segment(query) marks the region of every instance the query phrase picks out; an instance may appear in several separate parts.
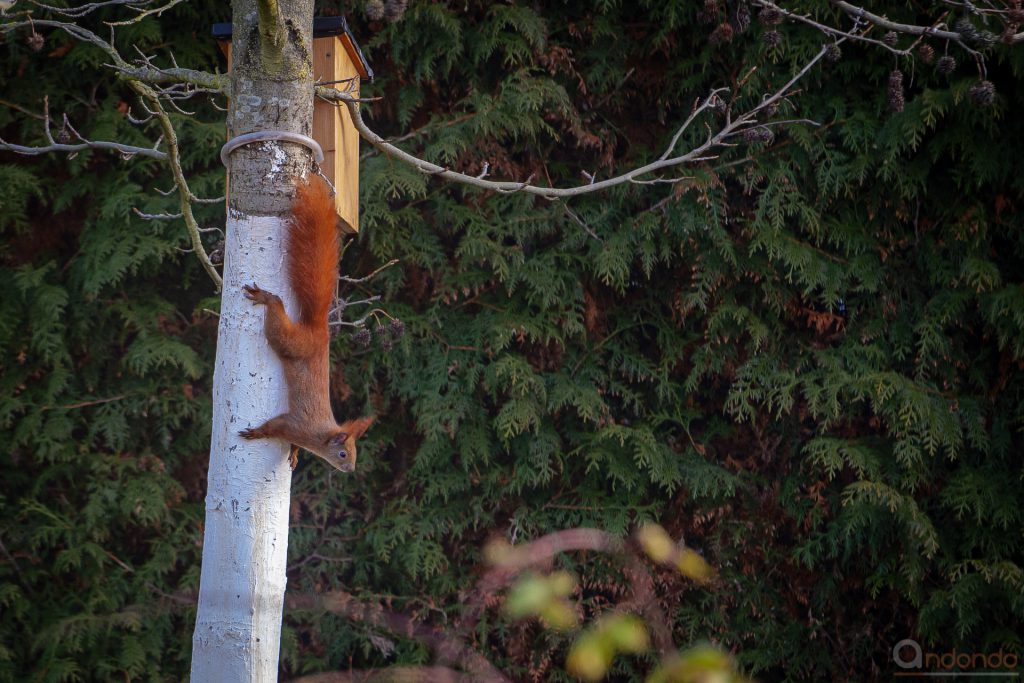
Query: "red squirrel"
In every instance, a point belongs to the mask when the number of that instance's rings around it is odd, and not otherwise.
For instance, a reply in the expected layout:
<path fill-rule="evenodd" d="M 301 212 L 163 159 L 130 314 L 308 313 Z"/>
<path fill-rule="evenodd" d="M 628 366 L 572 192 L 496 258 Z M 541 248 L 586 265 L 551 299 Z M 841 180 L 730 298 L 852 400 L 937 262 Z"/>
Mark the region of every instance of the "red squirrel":
<path fill-rule="evenodd" d="M 271 347 L 283 363 L 288 389 L 289 408 L 287 413 L 274 417 L 258 427 L 243 430 L 238 433 L 246 439 L 277 438 L 291 443 L 289 458 L 292 469 L 296 467 L 298 448 L 303 448 L 319 456 L 341 472 L 353 472 L 356 462 L 356 442 L 374 421 L 373 416 L 336 423 L 329 401 L 328 311 L 334 298 L 338 277 L 339 243 L 334 202 L 325 183 L 316 179 L 309 183 L 299 183 L 288 230 L 286 259 L 289 281 L 299 303 L 298 321 L 289 318 L 279 296 L 260 289 L 256 284 L 243 287 L 247 298 L 266 307 L 264 333 Z"/>

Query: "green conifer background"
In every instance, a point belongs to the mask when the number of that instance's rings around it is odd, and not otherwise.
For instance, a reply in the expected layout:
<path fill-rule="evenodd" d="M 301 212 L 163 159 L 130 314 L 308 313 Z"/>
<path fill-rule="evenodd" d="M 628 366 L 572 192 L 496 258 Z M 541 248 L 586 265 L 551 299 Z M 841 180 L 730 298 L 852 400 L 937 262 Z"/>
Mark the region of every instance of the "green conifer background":
<path fill-rule="evenodd" d="M 1021 229 L 1024 49 L 995 45 L 985 53 L 996 101 L 981 107 L 969 96 L 980 77 L 966 54 L 949 76 L 920 60 L 901 58 L 905 107 L 890 111 L 891 53 L 844 43 L 840 61 L 818 67 L 777 117 L 814 119 L 821 127 L 793 126 L 679 173 L 689 177 L 676 184 L 626 185 L 565 203 L 446 185 L 374 152 L 361 160 L 362 235 L 345 253 L 346 272 L 363 275 L 393 257 L 401 262 L 354 291 L 383 295 L 389 312 L 405 321 L 406 334 L 389 352 L 377 340 L 364 350 L 343 334 L 334 342 L 336 410 L 379 414 L 353 477 L 339 477 L 306 457 L 294 477 L 289 593 L 346 590 L 438 624 L 456 624 L 484 542 L 495 534 L 518 540 L 577 525 L 625 534 L 645 519 L 658 521 L 717 566 L 721 580 L 702 589 L 662 575 L 658 588 L 681 643 L 714 638 L 761 680 L 870 680 L 891 673 L 890 647 L 907 636 L 936 651 L 1020 651 L 1024 606 L 1021 431 L 1024 412 L 1024 233 Z M 154 161 L 85 151 L 73 157 L 0 155 L 0 681 L 180 680 L 187 670 L 200 556 L 217 299 L 176 221 L 142 221 L 133 211 L 174 213 L 168 178 Z M 824 37 L 807 27 L 753 25 L 727 40 L 719 29 L 737 3 L 723 3 L 713 23 L 694 2 L 503 3 L 412 1 L 399 21 L 369 20 L 360 1 L 324 5 L 321 12 L 345 12 L 379 78 L 363 94 L 385 97 L 365 110 L 371 126 L 425 159 L 474 173 L 568 185 L 619 173 L 656 158 L 699 94 L 746 79 L 735 108 L 753 104 L 818 51 Z M 125 116 L 131 103 L 96 51 L 44 31 L 39 51 L 17 33 L 2 43 L 0 133 L 6 141 L 39 142 L 42 94 L 86 136 L 144 143 L 147 138 Z M 286 613 L 282 680 L 308 672 L 428 662 L 429 653 L 412 642 L 333 615 L 295 610 Z M 119 33 L 119 41 L 197 68 L 224 68 L 207 27 L 229 18 L 222 3 L 191 1 Z M 559 669 L 568 642 L 532 624 L 505 624 L 496 611 L 478 627 L 478 648 L 518 680 L 570 680 Z M 223 113 L 201 104 L 195 119 L 175 114 L 193 190 L 208 197 L 223 192 Z M 623 579 L 611 563 L 576 557 L 585 613 L 592 616 L 621 595 Z M 223 226 L 222 205 L 208 205 L 198 217 L 204 227 Z M 638 660 L 617 664 L 617 680 L 630 680 L 646 667 Z M 927 22 L 900 3 L 889 3 L 892 17 Z"/>

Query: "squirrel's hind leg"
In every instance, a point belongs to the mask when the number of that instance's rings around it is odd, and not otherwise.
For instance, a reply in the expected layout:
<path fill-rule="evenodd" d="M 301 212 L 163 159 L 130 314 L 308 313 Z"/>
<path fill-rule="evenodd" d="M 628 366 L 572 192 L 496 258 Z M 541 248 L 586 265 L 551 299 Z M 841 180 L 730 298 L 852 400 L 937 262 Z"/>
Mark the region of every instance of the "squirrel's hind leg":
<path fill-rule="evenodd" d="M 238 435 L 246 439 L 277 438 L 291 442 L 297 436 L 291 420 L 288 414 L 282 414 L 266 422 L 258 427 L 241 430 Z M 298 453 L 299 447 L 293 443 L 289 443 L 290 448 L 288 458 L 291 469 L 295 469 L 298 462 Z"/>

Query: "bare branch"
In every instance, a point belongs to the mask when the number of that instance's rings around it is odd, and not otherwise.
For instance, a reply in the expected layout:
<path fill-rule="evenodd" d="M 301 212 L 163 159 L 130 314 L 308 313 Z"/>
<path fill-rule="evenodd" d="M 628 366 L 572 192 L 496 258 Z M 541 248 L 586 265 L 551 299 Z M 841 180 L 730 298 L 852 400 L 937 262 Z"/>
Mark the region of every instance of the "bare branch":
<path fill-rule="evenodd" d="M 848 31 L 840 29 L 818 22 L 807 15 L 796 13 L 767 0 L 755 0 L 754 5 L 756 6 L 775 9 L 790 19 L 808 25 L 829 36 L 847 38 L 855 41 L 867 43 L 880 47 L 900 56 L 907 56 L 911 54 L 909 49 L 899 49 L 889 45 L 882 41 L 871 38 L 858 31 L 857 23 L 852 30 Z"/>
<path fill-rule="evenodd" d="M 50 151 L 78 151 L 82 149 L 111 149 L 130 156 L 136 154 L 147 156 L 166 162 L 171 170 L 178 193 L 181 212 L 190 239 L 191 249 L 219 290 L 222 280 L 202 245 L 200 229 L 192 212 L 191 203 L 195 197 L 189 188 L 181 165 L 176 131 L 161 102 L 161 94 L 138 77 L 124 77 L 129 86 L 139 96 L 141 107 L 159 123 L 168 151 L 133 147 L 117 143 L 88 141 L 75 130 L 65 116 L 64 125 L 81 140 L 81 144 L 69 145 L 54 142 L 49 129 L 49 115 L 44 113 L 45 133 L 50 144 L 45 147 L 34 148 L 0 143 L 0 148 L 32 155 Z M 44 26 L 64 31 L 77 40 L 94 45 L 106 53 L 112 61 L 108 66 L 124 74 L 133 68 L 110 43 L 94 33 L 72 23 L 52 20 L 31 20 L 0 25 L 0 34 L 5 34 L 24 26 Z M 84 5 L 71 11 L 86 13 L 110 4 L 140 4 L 128 0 L 107 2 Z M 220 83 L 226 78 L 200 72 L 193 72 L 209 81 L 202 86 L 220 90 Z M 163 70 L 147 65 L 144 70 L 152 69 L 155 76 L 167 77 Z M 143 62 L 150 62 L 149 58 L 142 54 Z M 182 82 L 181 77 L 176 80 L 168 82 Z"/>
<path fill-rule="evenodd" d="M 103 22 L 107 25 L 112 27 L 119 26 L 125 26 L 137 23 L 146 17 L 154 14 L 159 17 L 165 11 L 183 1 L 181 0 L 173 0 L 160 7 L 142 11 L 137 16 L 132 19 L 115 22 Z M 152 0 L 146 0 L 147 3 Z"/>
<path fill-rule="evenodd" d="M 24 27 L 29 27 L 34 31 L 36 27 L 44 27 L 62 30 L 74 38 L 82 42 L 91 44 L 100 49 L 115 61 L 116 66 L 128 68 L 130 66 L 120 55 L 110 42 L 104 40 L 94 33 L 73 23 L 52 20 L 36 19 L 0 24 L 0 34 L 5 34 Z"/>
<path fill-rule="evenodd" d="M 147 5 L 155 0 L 107 0 L 103 2 L 94 2 L 75 7 L 56 7 L 32 0 L 32 4 L 40 8 L 54 13 L 63 16 L 71 18 L 79 18 L 99 9 L 106 7 L 119 5 L 124 6 Z"/>
<path fill-rule="evenodd" d="M 191 246 L 200 262 L 219 290 L 222 286 L 222 279 L 210 259 L 202 244 L 199 227 L 192 211 L 192 201 L 194 196 L 189 187 L 181 165 L 176 131 L 169 117 L 163 108 L 158 94 L 147 85 L 137 81 L 129 81 L 129 85 L 145 100 L 147 109 L 153 112 L 161 127 L 167 143 L 168 151 L 166 160 L 171 170 L 178 190 L 181 212 L 190 238 Z"/>
<path fill-rule="evenodd" d="M 132 211 L 138 216 L 144 220 L 158 221 L 163 220 L 175 220 L 182 217 L 182 213 L 168 214 L 170 213 L 148 214 L 141 211 L 136 207 L 132 207 Z"/>
<path fill-rule="evenodd" d="M 44 97 L 44 107 L 43 114 L 37 117 L 43 121 L 43 133 L 48 144 L 41 146 L 28 146 L 9 143 L 0 138 L 0 150 L 5 150 L 28 156 L 35 156 L 46 153 L 57 152 L 75 153 L 91 149 L 119 152 L 124 159 L 137 155 L 163 160 L 167 159 L 166 153 L 159 151 L 155 148 L 146 148 L 109 141 L 93 141 L 86 138 L 77 131 L 70 123 L 65 114 L 63 118 L 64 128 L 74 134 L 79 142 L 71 144 L 55 140 L 51 131 L 52 122 L 49 114 L 48 97 Z"/>
<path fill-rule="evenodd" d="M 719 88 L 712 91 L 706 99 L 697 106 L 694 107 L 691 113 L 674 135 L 663 154 L 659 158 L 659 160 L 666 160 L 674 150 L 680 138 L 685 131 L 696 117 L 704 111 L 716 105 L 720 100 L 719 93 L 726 92 L 727 88 Z"/>
<path fill-rule="evenodd" d="M 656 171 L 708 159 L 707 153 L 719 147 L 729 146 L 727 139 L 758 123 L 756 116 L 771 104 L 791 93 L 794 85 L 803 78 L 825 53 L 823 46 L 793 78 L 750 111 L 728 121 L 715 133 L 709 132 L 707 139 L 687 153 L 674 157 L 670 157 L 681 134 L 699 113 L 709 108 L 720 90 L 715 90 L 698 106 L 673 137 L 666 154 L 657 160 L 628 172 L 608 179 L 572 187 L 547 187 L 531 184 L 529 179 L 523 182 L 488 180 L 449 169 L 416 157 L 389 142 L 372 130 L 361 117 L 358 99 L 332 88 L 315 86 L 316 95 L 329 101 L 344 103 L 360 136 L 384 154 L 410 165 L 427 174 L 500 193 L 524 193 L 552 200 L 586 195 L 602 189 L 631 181 Z"/>
<path fill-rule="evenodd" d="M 587 234 L 598 242 L 604 242 L 589 225 L 585 222 L 563 202 L 562 206 L 567 215 L 575 221 Z"/>
<path fill-rule="evenodd" d="M 168 68 L 161 68 L 151 64 L 136 65 L 124 64 L 108 64 L 107 66 L 119 72 L 123 78 L 130 80 L 136 80 L 155 85 L 172 84 L 186 84 L 201 88 L 202 92 L 219 93 L 230 96 L 230 77 L 225 74 L 216 74 L 208 72 L 178 67 Z"/>
<path fill-rule="evenodd" d="M 175 98 L 165 98 L 172 108 L 173 107 L 177 112 L 187 116 L 194 116 L 196 112 L 190 112 L 183 109 L 175 102 Z"/>
<path fill-rule="evenodd" d="M 137 119 L 132 115 L 130 107 L 126 113 L 126 118 L 133 124 L 137 125 L 141 125 L 147 123 L 152 120 L 153 116 L 152 114 L 147 115 L 146 117 L 141 119 Z"/>
<path fill-rule="evenodd" d="M 968 40 L 962 33 L 951 30 L 940 21 L 930 26 L 909 24 L 893 21 L 844 0 L 830 0 L 832 4 L 844 12 L 858 23 L 863 22 L 892 32 L 924 38 L 932 37 L 953 42 L 972 55 L 979 57 L 980 53 L 968 45 Z M 828 35 L 847 38 L 881 47 L 897 55 L 908 56 L 911 52 L 910 48 L 900 49 L 858 32 L 856 24 L 853 30 L 847 31 L 818 22 L 807 15 L 791 11 L 769 0 L 755 0 L 753 5 L 776 9 L 789 19 L 808 25 Z M 1024 31 L 999 38 L 1002 42 L 1013 44 L 1024 42 Z M 963 7 L 962 3 L 947 2 L 945 4 Z M 1000 10 L 994 10 L 989 13 L 998 14 Z"/>
<path fill-rule="evenodd" d="M 340 276 L 339 281 L 349 284 L 356 284 L 368 281 L 384 270 L 398 263 L 399 259 L 393 259 L 379 267 L 367 275 L 358 278 L 354 278 L 347 276 Z"/>
<path fill-rule="evenodd" d="M 365 299 L 356 301 L 340 300 L 336 306 L 329 311 L 329 326 L 361 328 L 371 317 L 375 317 L 379 314 L 391 318 L 383 309 L 375 308 L 359 319 L 352 321 L 347 321 L 340 318 L 348 306 L 361 305 L 367 305 L 375 302 L 381 299 L 381 295 L 376 295 Z"/>
<path fill-rule="evenodd" d="M 870 12 L 861 7 L 852 4 L 843 0 L 831 0 L 833 4 L 841 9 L 851 16 L 856 18 L 863 19 L 881 28 L 900 33 L 922 36 L 929 36 L 954 41 L 963 46 L 964 37 L 960 32 L 940 29 L 933 27 L 907 24 L 891 21 L 886 18 Z M 1004 41 L 1013 44 L 1024 42 L 1024 31 L 1007 37 Z"/>
<path fill-rule="evenodd" d="M 362 137 L 383 153 L 415 167 L 423 173 L 483 189 L 504 193 L 522 192 L 552 199 L 579 196 L 629 182 L 659 170 L 707 159 L 709 151 L 729 145 L 728 139 L 757 123 L 757 113 L 790 94 L 793 87 L 824 55 L 827 48 L 823 48 L 781 88 L 752 109 L 733 120 L 729 120 L 715 133 L 710 133 L 703 143 L 687 152 L 673 157 L 667 156 L 618 176 L 580 186 L 565 188 L 534 186 L 530 182 L 492 181 L 458 172 L 421 159 L 392 144 L 370 129 L 362 118 L 358 100 L 342 92 L 322 86 L 316 86 L 316 94 L 324 100 L 344 103 L 348 108 L 353 122 Z M 713 94 L 704 100 L 706 104 L 713 98 Z M 677 143 L 680 130 L 673 138 Z M 673 143 L 668 150 L 670 155 L 674 147 Z M 684 126 L 696 115 L 692 114 Z"/>
<path fill-rule="evenodd" d="M 223 195 L 218 197 L 210 198 L 201 198 L 194 195 L 190 193 L 190 201 L 201 204 L 212 204 L 223 203 L 227 198 Z"/>
<path fill-rule="evenodd" d="M 72 153 L 92 149 L 115 151 L 129 158 L 134 155 L 145 156 L 163 161 L 167 159 L 167 154 L 148 148 L 143 148 L 107 141 L 93 141 L 76 144 L 65 144 L 57 143 L 36 147 L 26 146 L 9 143 L 0 138 L 0 150 L 5 150 L 28 156 L 35 156 L 41 154 L 53 152 L 67 152 Z"/>
<path fill-rule="evenodd" d="M 44 115 L 36 113 L 22 106 L 15 103 L 0 99 L 0 106 L 5 106 L 20 112 L 32 118 L 39 120 L 43 120 L 45 119 Z"/>

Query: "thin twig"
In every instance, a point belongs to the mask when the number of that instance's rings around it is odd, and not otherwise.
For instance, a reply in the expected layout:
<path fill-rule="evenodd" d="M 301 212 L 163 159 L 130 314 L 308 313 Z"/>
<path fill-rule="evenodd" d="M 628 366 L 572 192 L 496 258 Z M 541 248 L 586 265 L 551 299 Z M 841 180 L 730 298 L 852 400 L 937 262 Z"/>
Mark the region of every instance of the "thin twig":
<path fill-rule="evenodd" d="M 347 276 L 340 276 L 339 281 L 349 284 L 356 284 L 368 281 L 384 270 L 398 263 L 399 259 L 393 259 L 379 267 L 367 275 L 358 278 L 354 278 Z"/>
<path fill-rule="evenodd" d="M 22 106 L 15 103 L 0 99 L 0 106 L 5 106 L 20 112 L 32 118 L 39 120 L 45 120 L 44 115 L 36 113 Z"/>
<path fill-rule="evenodd" d="M 136 207 L 132 207 L 132 211 L 138 216 L 144 220 L 158 221 L 161 220 L 175 220 L 182 217 L 182 212 L 172 214 L 168 213 L 148 214 L 141 211 Z"/>
<path fill-rule="evenodd" d="M 70 404 L 55 406 L 42 406 L 39 410 L 44 411 L 55 409 L 63 409 L 68 410 L 104 404 L 120 400 L 126 398 L 129 394 L 122 394 L 106 398 L 84 401 Z"/>
<path fill-rule="evenodd" d="M 104 2 L 94 2 L 75 7 L 59 7 L 44 4 L 35 0 L 31 0 L 32 4 L 42 9 L 64 16 L 71 18 L 79 18 L 99 9 L 106 7 L 120 5 L 143 5 L 150 4 L 154 0 L 107 0 Z"/>
<path fill-rule="evenodd" d="M 137 23 L 149 16 L 154 14 L 159 17 L 165 11 L 183 1 L 181 0 L 172 0 L 161 7 L 155 8 L 140 12 L 137 16 L 131 19 L 115 22 L 103 22 L 107 25 L 112 27 L 117 26 L 126 26 Z"/>
<path fill-rule="evenodd" d="M 562 206 L 567 215 L 575 221 L 588 235 L 599 243 L 603 243 L 603 241 L 589 225 L 585 222 L 563 202 Z"/>

